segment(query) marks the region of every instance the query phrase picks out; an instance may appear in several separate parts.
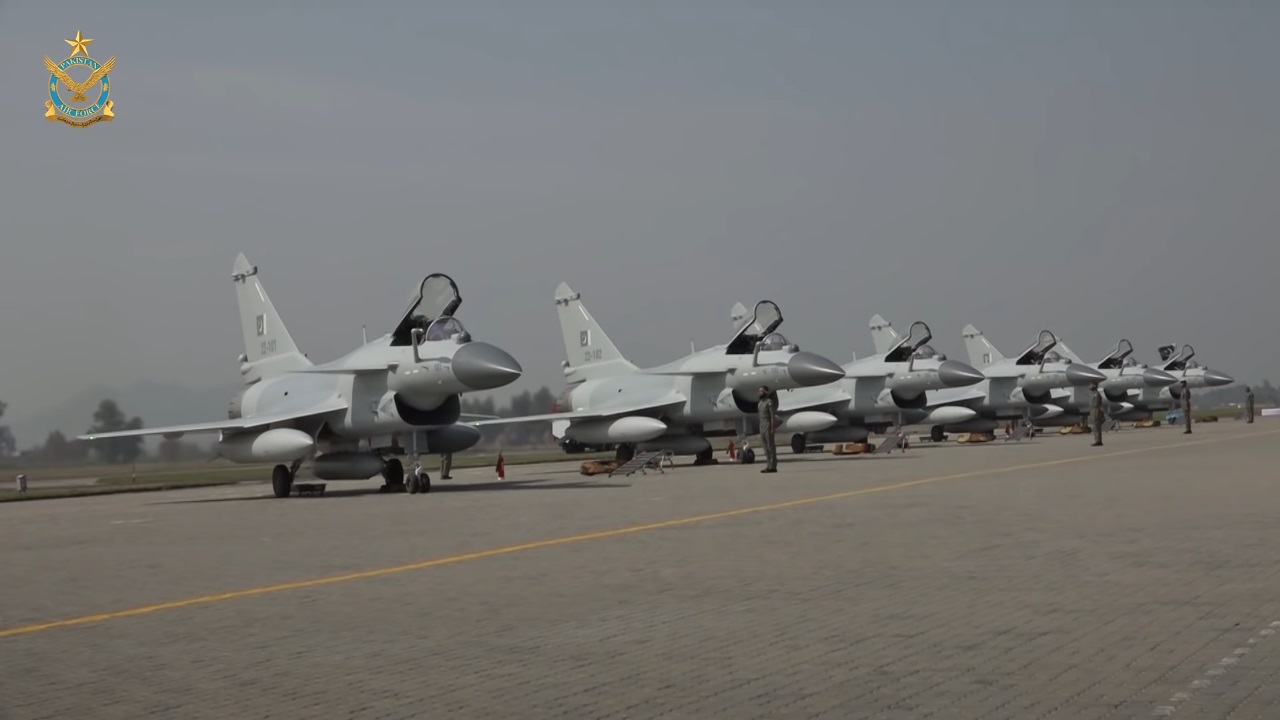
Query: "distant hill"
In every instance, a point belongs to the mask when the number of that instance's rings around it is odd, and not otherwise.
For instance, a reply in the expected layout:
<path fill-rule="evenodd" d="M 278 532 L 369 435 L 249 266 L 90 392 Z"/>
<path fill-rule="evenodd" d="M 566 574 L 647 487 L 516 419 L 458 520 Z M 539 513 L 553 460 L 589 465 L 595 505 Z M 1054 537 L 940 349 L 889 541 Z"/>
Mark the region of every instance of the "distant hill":
<path fill-rule="evenodd" d="M 86 389 L 60 405 L 25 414 L 11 404 L 3 421 L 10 426 L 20 450 L 43 444 L 50 431 L 59 430 L 69 437 L 85 432 L 92 424 L 92 416 L 102 399 L 114 399 L 128 417 L 140 416 L 146 426 L 166 425 L 226 419 L 230 400 L 241 387 L 237 384 L 232 386 L 197 388 L 150 382 L 141 382 L 124 388 L 97 386 Z M 189 436 L 183 440 L 192 440 L 202 444 L 217 438 Z"/>

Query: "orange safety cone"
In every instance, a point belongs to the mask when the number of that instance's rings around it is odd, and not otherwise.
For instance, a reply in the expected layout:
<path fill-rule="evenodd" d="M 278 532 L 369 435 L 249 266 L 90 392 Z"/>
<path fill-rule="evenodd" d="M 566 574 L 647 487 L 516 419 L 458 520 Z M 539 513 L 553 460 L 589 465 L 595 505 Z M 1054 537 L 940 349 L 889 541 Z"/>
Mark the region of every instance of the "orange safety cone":
<path fill-rule="evenodd" d="M 497 475 L 500 480 L 505 478 L 505 471 L 504 458 L 502 452 L 500 451 L 497 459 L 496 468 Z"/>
<path fill-rule="evenodd" d="M 731 439 L 728 445 L 727 450 L 729 459 L 732 460 L 736 459 L 736 450 L 734 442 Z"/>

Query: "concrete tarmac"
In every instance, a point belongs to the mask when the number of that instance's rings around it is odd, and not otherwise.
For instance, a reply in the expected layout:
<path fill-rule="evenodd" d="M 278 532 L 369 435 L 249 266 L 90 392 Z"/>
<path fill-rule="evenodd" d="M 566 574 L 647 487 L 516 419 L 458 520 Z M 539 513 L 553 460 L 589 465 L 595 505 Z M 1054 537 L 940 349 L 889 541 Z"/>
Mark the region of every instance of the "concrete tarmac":
<path fill-rule="evenodd" d="M 1276 468 L 1280 422 L 1199 424 L 1191 437 L 1169 427 L 1108 433 L 1101 449 L 1083 435 L 969 446 L 920 444 L 885 457 L 781 454 L 780 473 L 762 476 L 756 466 L 687 467 L 625 478 L 581 477 L 572 464 L 510 467 L 503 483 L 488 469 L 461 470 L 429 495 L 377 495 L 374 483 L 330 483 L 325 497 L 274 499 L 267 484 L 5 504 L 0 507 L 0 720 L 47 718 L 521 718 L 958 718 L 1280 718 L 1280 531 Z"/>

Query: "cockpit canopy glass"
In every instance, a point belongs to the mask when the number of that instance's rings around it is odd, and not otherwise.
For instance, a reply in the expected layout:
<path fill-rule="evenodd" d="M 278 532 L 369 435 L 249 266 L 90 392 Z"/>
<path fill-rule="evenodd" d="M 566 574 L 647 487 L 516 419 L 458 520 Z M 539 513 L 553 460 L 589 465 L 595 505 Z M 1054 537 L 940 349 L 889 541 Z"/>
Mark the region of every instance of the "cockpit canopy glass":
<path fill-rule="evenodd" d="M 761 344 L 761 351 L 775 351 L 784 350 L 791 343 L 780 333 L 774 332 L 765 337 Z"/>
<path fill-rule="evenodd" d="M 1017 364 L 1024 365 L 1040 364 L 1050 349 L 1052 349 L 1058 342 L 1056 337 L 1050 330 L 1042 330 L 1035 344 L 1026 350 L 1018 360 Z"/>
<path fill-rule="evenodd" d="M 777 305 L 771 301 L 764 300 L 758 302 L 755 306 L 751 320 L 745 323 L 738 331 L 726 350 L 726 354 L 750 354 L 754 352 L 756 342 L 765 338 L 776 330 L 782 323 L 783 318 Z"/>
<path fill-rule="evenodd" d="M 449 276 L 439 273 L 434 273 L 425 277 L 420 284 L 417 292 L 404 316 L 392 334 L 391 346 L 411 345 L 413 329 L 420 329 L 426 332 L 434 320 L 452 316 L 460 305 L 461 300 L 456 283 Z"/>
<path fill-rule="evenodd" d="M 1065 358 L 1056 351 L 1051 351 L 1045 354 L 1044 358 L 1046 363 L 1061 363 L 1065 362 Z"/>
<path fill-rule="evenodd" d="M 912 357 L 916 359 L 923 360 L 931 359 L 941 361 L 946 360 L 946 356 L 938 352 L 930 345 L 924 344 L 914 351 Z"/>
<path fill-rule="evenodd" d="M 464 343 L 469 336 L 459 319 L 451 317 L 443 317 L 432 321 L 425 334 L 425 341 L 434 342 L 456 339 Z"/>

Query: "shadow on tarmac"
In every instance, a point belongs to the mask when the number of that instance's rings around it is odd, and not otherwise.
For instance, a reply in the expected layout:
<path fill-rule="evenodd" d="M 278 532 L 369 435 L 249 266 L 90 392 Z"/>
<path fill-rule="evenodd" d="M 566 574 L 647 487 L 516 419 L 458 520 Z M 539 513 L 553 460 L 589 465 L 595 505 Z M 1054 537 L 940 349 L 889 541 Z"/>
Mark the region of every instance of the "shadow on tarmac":
<path fill-rule="evenodd" d="M 450 484 L 432 478 L 432 488 L 429 494 L 461 492 L 598 489 L 627 488 L 628 484 L 583 481 L 550 483 L 545 480 L 513 480 L 471 483 Z M 375 488 L 358 488 L 335 490 L 327 487 L 322 495 L 291 495 L 287 500 L 314 500 L 335 497 L 347 498 L 386 495 L 403 495 L 409 493 L 384 493 Z M 265 500 L 283 501 L 287 498 L 277 498 L 272 494 L 268 485 L 263 483 L 263 495 L 247 497 L 232 497 L 161 501 L 147 504 L 153 505 L 219 503 L 230 502 L 249 502 Z M 305 479 L 300 482 L 306 483 L 311 479 Z"/>

